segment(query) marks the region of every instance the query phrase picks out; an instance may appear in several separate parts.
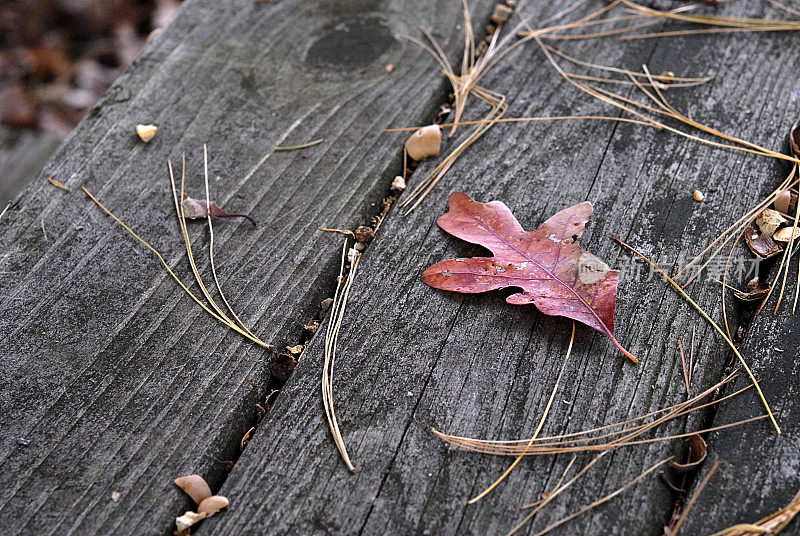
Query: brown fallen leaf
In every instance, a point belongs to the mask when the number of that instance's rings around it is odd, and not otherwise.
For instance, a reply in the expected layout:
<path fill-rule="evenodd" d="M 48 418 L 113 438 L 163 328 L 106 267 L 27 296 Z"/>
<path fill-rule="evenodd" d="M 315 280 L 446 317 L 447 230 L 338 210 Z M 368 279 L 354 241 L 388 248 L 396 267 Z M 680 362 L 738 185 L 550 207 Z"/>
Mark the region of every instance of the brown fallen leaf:
<path fill-rule="evenodd" d="M 698 433 L 688 436 L 687 441 L 689 445 L 689 455 L 686 463 L 678 463 L 674 461 L 670 461 L 670 467 L 678 473 L 684 473 L 695 469 L 705 461 L 707 450 L 707 445 L 703 438 Z"/>
<path fill-rule="evenodd" d="M 731 288 L 733 294 L 736 298 L 746 302 L 759 300 L 765 297 L 770 292 L 770 286 L 762 284 L 759 278 L 755 277 L 748 282 L 745 292 L 734 288 Z"/>
<path fill-rule="evenodd" d="M 487 247 L 495 256 L 445 260 L 434 265 L 423 272 L 423 281 L 434 288 L 465 293 L 477 293 L 511 287 L 521 288 L 522 292 L 509 296 L 506 301 L 511 304 L 523 305 L 532 303 L 545 314 L 570 318 L 589 326 L 609 337 L 621 352 L 633 361 L 638 362 L 614 337 L 614 316 L 619 272 L 612 270 L 595 256 L 579 248 L 578 241 L 592 212 L 592 204 L 584 202 L 561 211 L 550 218 L 535 231 L 526 232 L 503 202 L 478 203 L 463 193 L 454 191 L 449 200 L 449 211 L 436 222 L 445 231 L 463 240 Z"/>
<path fill-rule="evenodd" d="M 197 200 L 187 196 L 181 203 L 185 218 L 191 219 L 206 218 L 209 214 L 209 204 L 204 200 Z M 228 213 L 221 209 L 215 201 L 210 201 L 210 216 L 213 218 L 238 217 L 245 218 L 255 226 L 257 225 L 257 221 L 249 215 L 238 213 Z"/>

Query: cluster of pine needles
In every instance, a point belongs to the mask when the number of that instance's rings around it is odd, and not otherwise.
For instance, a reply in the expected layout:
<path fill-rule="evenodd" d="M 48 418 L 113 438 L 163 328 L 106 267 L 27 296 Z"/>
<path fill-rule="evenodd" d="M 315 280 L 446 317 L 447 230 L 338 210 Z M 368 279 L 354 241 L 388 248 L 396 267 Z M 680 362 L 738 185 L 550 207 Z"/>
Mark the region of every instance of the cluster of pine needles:
<path fill-rule="evenodd" d="M 207 220 L 209 231 L 209 262 L 214 282 L 225 309 L 220 306 L 211 294 L 203 280 L 196 264 L 189 234 L 186 223 L 186 218 L 182 201 L 185 196 L 185 179 L 186 163 L 184 154 L 182 160 L 180 194 L 177 189 L 171 161 L 168 161 L 168 165 L 172 194 L 175 206 L 175 210 L 191 270 L 204 298 L 206 303 L 192 291 L 174 272 L 161 253 L 140 236 L 100 202 L 97 198 L 84 187 L 81 188 L 98 206 L 118 223 L 130 234 L 149 249 L 159 260 L 169 274 L 186 293 L 206 312 L 214 319 L 258 346 L 269 349 L 274 347 L 254 335 L 233 309 L 225 296 L 217 273 L 214 254 L 214 235 L 212 217 L 208 209 Z M 206 206 L 210 207 L 211 203 L 209 193 L 207 148 L 204 143 L 204 179 L 206 198 Z"/>
<path fill-rule="evenodd" d="M 694 272 L 679 284 L 645 256 L 627 244 L 619 242 L 651 265 L 688 301 L 728 344 L 753 383 L 750 387 L 710 402 L 702 401 L 733 378 L 728 378 L 682 403 L 624 422 L 562 436 L 538 437 L 548 413 L 564 370 L 563 366 L 538 426 L 532 438 L 508 441 L 480 440 L 446 434 L 433 430 L 438 437 L 461 448 L 481 453 L 517 457 L 507 470 L 484 491 L 469 501 L 474 502 L 484 497 L 502 482 L 525 456 L 596 451 L 601 453 L 571 479 L 563 483 L 572 461 L 555 488 L 541 500 L 522 507 L 533 511 L 508 534 L 516 532 L 542 508 L 573 483 L 606 453 L 621 447 L 685 437 L 693 434 L 682 434 L 651 438 L 640 437 L 666 422 L 725 400 L 754 386 L 768 414 L 692 433 L 702 433 L 769 418 L 778 433 L 780 429 L 756 380 L 733 340 L 724 306 L 724 294 L 728 270 L 733 250 L 748 225 L 783 192 L 798 185 L 800 154 L 786 155 L 721 131 L 692 118 L 677 109 L 664 96 L 668 88 L 696 86 L 708 82 L 711 78 L 676 76 L 670 72 L 654 76 L 645 65 L 638 71 L 589 62 L 568 55 L 545 42 L 603 38 L 613 36 L 626 40 L 718 33 L 800 31 L 800 20 L 759 19 L 696 14 L 698 5 L 688 5 L 666 11 L 657 10 L 626 0 L 614 0 L 602 8 L 572 22 L 534 29 L 525 18 L 502 38 L 498 27 L 484 53 L 474 62 L 475 48 L 469 12 L 464 2 L 465 42 L 460 76 L 455 73 L 441 47 L 427 31 L 423 31 L 431 46 L 409 36 L 402 36 L 421 46 L 435 57 L 453 88 L 454 121 L 440 125 L 451 128 L 451 137 L 459 125 L 475 126 L 471 134 L 443 159 L 411 192 L 403 202 L 409 212 L 417 207 L 444 176 L 461 154 L 494 124 L 562 120 L 595 119 L 633 123 L 658 129 L 713 147 L 757 155 L 792 163 L 792 172 L 775 190 L 727 229 L 681 271 L 676 278 L 694 267 Z M 624 113 L 619 116 L 590 116 L 504 117 L 509 106 L 504 95 L 477 85 L 506 54 L 527 41 L 534 41 L 555 71 L 574 88 Z M 723 309 L 724 331 L 684 290 L 722 249 L 733 243 L 723 275 Z M 491 106 L 489 113 L 480 121 L 461 121 L 470 94 Z M 622 488 L 536 534 L 542 534 L 613 497 L 668 461 L 663 459 Z M 783 511 L 758 522 L 762 534 L 776 516 L 788 523 L 800 507 L 797 499 Z M 776 311 L 783 295 L 792 248 L 792 239 L 785 249 L 778 272 L 783 278 Z M 683 23 L 697 28 L 641 33 L 645 29 L 665 21 Z M 603 85 L 633 86 L 644 98 L 644 103 L 609 89 Z M 601 75 L 567 72 L 558 60 L 605 73 Z M 545 23 L 563 17 L 585 4 L 587 0 L 579 0 Z M 800 16 L 800 12 L 774 0 L 767 1 L 790 15 Z M 751 534 L 738 525 L 718 535 Z M 793 306 L 794 313 L 800 293 L 799 276 Z M 800 220 L 799 201 L 793 227 L 794 233 Z M 410 127 L 386 131 L 412 131 L 423 127 Z M 617 25 L 611 29 L 594 31 L 598 26 Z M 776 287 L 773 282 L 762 307 Z M 567 357 L 573 348 L 571 337 Z"/>
<path fill-rule="evenodd" d="M 795 159 L 725 134 L 683 115 L 664 101 L 662 91 L 670 87 L 689 87 L 709 82 L 709 77 L 677 77 L 669 73 L 653 76 L 646 69 L 642 72 L 588 62 L 570 56 L 543 42 L 596 39 L 614 36 L 625 40 L 684 35 L 741 32 L 800 31 L 800 21 L 691 14 L 700 6 L 693 4 L 666 11 L 657 10 L 637 4 L 629 0 L 614 0 L 602 8 L 571 22 L 535 28 L 521 15 L 518 23 L 501 38 L 502 25 L 493 33 L 486 49 L 477 57 L 472 21 L 466 1 L 462 0 L 465 32 L 460 74 L 456 73 L 439 43 L 426 29 L 420 29 L 430 44 L 408 35 L 400 35 L 431 53 L 453 89 L 453 121 L 440 126 L 450 128 L 451 137 L 459 126 L 475 126 L 474 130 L 413 188 L 401 204 L 409 213 L 419 205 L 464 152 L 495 124 L 561 120 L 594 119 L 636 123 L 666 130 L 711 145 L 794 161 Z M 504 117 L 509 107 L 505 95 L 478 84 L 509 52 L 529 41 L 536 41 L 556 70 L 576 87 L 596 98 L 628 113 L 634 117 L 592 116 Z M 657 106 L 642 105 L 617 93 L 606 90 L 588 82 L 616 85 L 634 85 L 643 91 Z M 674 21 L 701 26 L 701 28 L 630 35 L 623 35 L 666 21 Z M 491 109 L 481 121 L 462 121 L 470 95 L 489 105 Z M 620 78 L 566 72 L 553 60 L 552 53 L 578 66 L 624 76 Z M 665 124 L 657 116 L 668 117 L 722 140 L 709 140 Z M 577 0 L 574 4 L 547 20 L 545 24 L 563 17 L 585 4 L 588 0 Z M 581 30 L 620 23 L 624 25 L 609 30 L 581 34 Z M 800 16 L 800 12 L 773 0 L 768 0 L 771 4 L 791 14 Z M 385 132 L 413 131 L 423 127 L 385 129 Z M 615 16 L 605 16 L 622 8 L 625 13 Z"/>

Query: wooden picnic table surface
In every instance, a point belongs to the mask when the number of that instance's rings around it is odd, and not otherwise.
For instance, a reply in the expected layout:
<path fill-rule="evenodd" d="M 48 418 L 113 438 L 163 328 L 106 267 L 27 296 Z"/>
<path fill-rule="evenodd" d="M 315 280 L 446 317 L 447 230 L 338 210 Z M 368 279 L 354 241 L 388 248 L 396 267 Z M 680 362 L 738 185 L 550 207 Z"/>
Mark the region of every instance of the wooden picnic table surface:
<path fill-rule="evenodd" d="M 789 164 L 706 145 L 646 126 L 601 119 L 496 124 L 463 154 L 420 206 L 408 215 L 393 205 L 360 263 L 338 338 L 334 396 L 339 424 L 357 473 L 348 472 L 333 443 L 319 391 L 328 321 L 321 303 L 335 292 L 344 237 L 318 228 L 352 229 L 370 223 L 402 167 L 403 134 L 380 130 L 432 123 L 451 89 L 430 54 L 397 33 L 421 37 L 420 26 L 430 30 L 454 65 L 460 65 L 464 27 L 460 1 L 397 0 L 319 3 L 188 0 L 70 136 L 0 221 L 0 430 L 0 534 L 172 534 L 176 517 L 194 505 L 171 481 L 185 474 L 198 473 L 231 502 L 227 510 L 192 529 L 198 535 L 289 534 L 505 534 L 526 515 L 519 509 L 556 485 L 572 456 L 528 456 L 495 491 L 473 505 L 466 503 L 505 471 L 513 458 L 467 452 L 438 439 L 430 429 L 478 439 L 530 438 L 546 406 L 570 342 L 571 321 L 505 302 L 506 291 L 467 295 L 439 291 L 421 283 L 421 272 L 443 259 L 483 255 L 484 250 L 448 235 L 435 224 L 453 191 L 506 203 L 527 231 L 558 211 L 586 200 L 595 207 L 580 244 L 623 272 L 615 316 L 617 338 L 640 360 L 634 365 L 605 337 L 581 325 L 542 433 L 544 437 L 613 424 L 686 400 L 679 346 L 695 339 L 692 396 L 724 378 L 733 357 L 730 349 L 683 298 L 656 276 L 624 276 L 644 266 L 610 237 L 614 234 L 674 270 L 773 190 L 788 173 Z M 728 318 L 783 430 L 778 437 L 766 419 L 707 435 L 709 457 L 676 494 L 654 473 L 617 497 L 554 530 L 552 534 L 662 534 L 716 461 L 720 462 L 683 524 L 682 534 L 710 534 L 736 523 L 756 521 L 786 505 L 800 488 L 797 394 L 798 332 L 790 312 L 772 316 L 770 306 L 750 323 L 732 301 Z M 559 50 L 591 63 L 712 78 L 702 86 L 665 91 L 674 107 L 727 133 L 782 152 L 800 106 L 796 67 L 797 35 L 791 32 L 753 32 L 620 41 L 613 38 L 564 41 Z M 83 186 L 155 248 L 183 281 L 193 280 L 176 218 L 167 167 L 186 155 L 188 194 L 203 198 L 203 144 L 208 144 L 210 190 L 223 209 L 251 214 L 259 223 L 220 219 L 214 228 L 215 261 L 226 296 L 247 326 L 275 350 L 257 347 L 211 318 L 169 277 L 156 257 L 82 193 Z M 511 50 L 480 83 L 508 98 L 508 117 L 622 114 L 585 94 L 559 76 L 534 41 Z M 627 483 L 662 458 L 686 459 L 686 441 L 675 439 L 613 450 L 518 533 L 530 535 Z M 670 422 L 649 437 L 682 434 L 762 414 L 763 406 L 751 391 L 713 408 Z M 253 431 L 261 407 L 276 384 L 272 364 L 284 347 L 306 344 L 295 368 Z M 723 318 L 719 284 L 704 277 L 687 290 L 714 320 Z M 206 222 L 188 223 L 199 270 L 211 280 Z M 572 6 L 573 0 L 525 3 L 518 9 L 535 24 Z M 768 2 L 730 2 L 721 13 L 739 17 L 778 17 Z M 470 0 L 474 31 L 482 38 L 496 2 Z M 136 124 L 158 124 L 156 138 L 144 145 L 133 132 Z M 408 180 L 411 188 L 442 160 L 423 161 Z M 464 126 L 444 142 L 442 155 L 455 148 L 471 131 Z M 473 98 L 464 119 L 481 119 L 487 110 Z M 303 151 L 275 151 L 321 138 L 325 140 Z M 604 5 L 591 0 L 574 12 L 576 18 Z M 578 453 L 575 468 L 590 462 L 594 453 Z M 313 335 L 304 326 L 315 318 L 323 322 Z M 749 384 L 742 374 L 725 393 Z M 696 188 L 707 194 L 702 204 L 691 197 Z M 636 87 L 614 88 L 633 99 Z M 50 174 L 70 191 L 46 182 Z M 745 274 L 729 284 L 744 286 Z"/>

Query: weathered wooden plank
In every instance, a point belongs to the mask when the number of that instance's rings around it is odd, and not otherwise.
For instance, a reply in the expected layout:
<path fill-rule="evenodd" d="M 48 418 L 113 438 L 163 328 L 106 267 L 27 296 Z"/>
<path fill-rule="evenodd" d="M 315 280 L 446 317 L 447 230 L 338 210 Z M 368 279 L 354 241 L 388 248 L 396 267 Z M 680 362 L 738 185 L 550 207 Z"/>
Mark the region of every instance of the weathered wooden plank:
<path fill-rule="evenodd" d="M 800 488 L 800 412 L 797 404 L 800 388 L 796 380 L 799 366 L 797 320 L 791 313 L 792 294 L 797 282 L 796 262 L 791 260 L 790 277 L 787 282 L 788 304 L 785 296 L 777 316 L 772 314 L 777 302 L 777 291 L 748 329 L 742 349 L 768 400 L 782 429 L 782 435 L 778 436 L 768 422 L 760 421 L 711 434 L 708 440 L 710 446 L 708 458 L 691 492 L 695 492 L 701 479 L 707 475 L 716 461 L 719 465 L 690 511 L 685 526 L 686 534 L 712 533 L 739 523 L 754 523 L 788 505 Z M 714 421 L 716 426 L 764 414 L 759 401 L 751 391 L 721 405 Z M 800 525 L 796 519 L 782 534 L 799 534 Z M 748 384 L 741 377 L 728 390 L 740 389 Z"/>
<path fill-rule="evenodd" d="M 0 131 L 0 204 L 3 208 L 35 177 L 39 176 L 42 168 L 49 158 L 60 145 L 61 140 L 55 136 L 46 133 L 30 132 L 16 133 L 2 127 Z"/>
<path fill-rule="evenodd" d="M 588 198 L 596 208 L 582 243 L 616 267 L 629 259 L 607 236 L 613 232 L 658 260 L 698 251 L 773 185 L 784 170 L 775 162 L 710 148 L 664 133 L 624 124 L 562 122 L 527 126 L 497 126 L 467 152 L 418 211 L 404 218 L 393 212 L 362 262 L 339 340 L 335 395 L 340 426 L 358 472 L 349 475 L 331 442 L 318 395 L 323 346 L 318 337 L 305 352 L 296 372 L 223 487 L 232 504 L 229 511 L 202 527 L 199 534 L 503 534 L 521 518 L 518 508 L 555 484 L 569 457 L 528 459 L 491 496 L 470 507 L 464 503 L 494 480 L 511 461 L 449 449 L 429 432 L 430 427 L 474 438 L 529 438 L 544 407 L 567 346 L 570 322 L 546 317 L 529 308 L 507 306 L 501 294 L 462 296 L 432 290 L 420 282 L 420 273 L 437 260 L 480 254 L 479 249 L 447 236 L 434 225 L 451 190 L 459 189 L 479 200 L 501 199 L 529 230 L 557 211 Z M 687 341 L 696 327 L 700 360 L 694 373 L 694 394 L 720 379 L 729 352 L 708 327 L 677 295 L 659 283 L 626 277 L 621 281 L 617 320 L 620 340 L 643 361 L 638 367 L 626 362 L 607 340 L 580 326 L 567 375 L 542 434 L 581 430 L 630 418 L 685 399 L 676 339 Z M 646 61 L 653 72 L 669 69 L 688 75 L 715 74 L 714 81 L 693 91 L 669 91 L 669 98 L 680 109 L 730 133 L 772 147 L 781 147 L 785 133 L 773 126 L 793 122 L 798 97 L 792 88 L 790 35 L 735 35 L 623 44 L 613 40 L 573 43 L 564 50 L 587 61 L 635 68 Z M 508 93 L 512 116 L 607 112 L 559 80 L 534 46 L 515 50 L 485 82 L 488 87 Z M 556 534 L 659 534 L 672 512 L 674 500 L 655 476 L 618 499 L 592 511 Z M 529 526 L 531 533 L 627 482 L 657 460 L 685 452 L 681 440 L 615 452 Z M 693 285 L 691 295 L 715 318 L 721 317 L 718 286 L 708 283 Z M 727 14 L 764 16 L 762 5 L 730 5 Z M 660 434 L 697 429 L 695 422 L 674 422 Z M 695 187 L 711 193 L 702 205 L 690 198 Z M 417 181 L 435 162 L 416 171 Z M 538 5 L 528 15 L 542 16 Z"/>
<path fill-rule="evenodd" d="M 202 196 L 202 143 L 209 142 L 211 189 L 224 208 L 250 213 L 262 223 L 255 229 L 227 220 L 216 225 L 218 267 L 229 298 L 256 333 L 278 347 L 298 341 L 304 323 L 317 314 L 320 300 L 331 292 L 338 266 L 337 236 L 317 232 L 318 227 L 335 223 L 351 228 L 367 220 L 401 163 L 396 140 L 381 135 L 377 126 L 404 120 L 421 121 L 431 118 L 444 90 L 440 75 L 427 67 L 432 62 L 425 51 L 392 36 L 424 25 L 433 29 L 448 53 L 458 52 L 462 35 L 451 23 L 461 15 L 459 3 L 410 1 L 309 3 L 297 1 L 255 3 L 247 0 L 220 3 L 200 0 L 185 3 L 168 28 L 160 32 L 43 170 L 73 189 L 69 194 L 39 180 L 0 221 L 0 342 L 4 351 L 0 371 L 0 525 L 2 534 L 148 534 L 172 532 L 173 518 L 191 505 L 172 483 L 173 477 L 197 471 L 218 487 L 226 461 L 236 456 L 239 440 L 255 418 L 253 406 L 266 395 L 271 356 L 217 325 L 179 290 L 149 253 L 101 212 L 79 190 L 84 184 L 161 252 L 182 277 L 189 277 L 169 193 L 166 161 L 188 151 L 190 194 Z M 322 137 L 327 141 L 305 152 L 273 153 L 275 146 L 296 144 Z M 146 146 L 134 136 L 136 123 L 159 124 L 156 138 Z M 197 252 L 207 247 L 207 234 L 191 225 Z M 198 253 L 201 271 L 208 275 L 206 254 Z M 111 491 L 121 492 L 118 502 L 111 501 Z M 475 2 L 488 12 L 491 3 Z M 398 64 L 391 73 L 383 67 Z"/>

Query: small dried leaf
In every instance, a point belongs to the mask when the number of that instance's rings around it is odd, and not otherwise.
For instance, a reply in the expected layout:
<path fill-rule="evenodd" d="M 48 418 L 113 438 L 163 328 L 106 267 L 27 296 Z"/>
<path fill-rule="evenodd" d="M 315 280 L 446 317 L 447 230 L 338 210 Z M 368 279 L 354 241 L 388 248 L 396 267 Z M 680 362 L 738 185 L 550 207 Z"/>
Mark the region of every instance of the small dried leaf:
<path fill-rule="evenodd" d="M 765 209 L 755 218 L 755 223 L 763 234 L 771 237 L 775 231 L 783 224 L 789 221 L 781 215 L 778 211 L 771 209 Z"/>
<path fill-rule="evenodd" d="M 147 143 L 153 139 L 155 135 L 157 130 L 157 126 L 153 125 L 144 125 L 140 124 L 136 126 L 136 130 L 137 134 L 143 142 Z"/>
<path fill-rule="evenodd" d="M 783 251 L 782 246 L 774 241 L 770 236 L 761 234 L 751 223 L 745 230 L 744 234 L 746 243 L 748 247 L 754 254 L 763 259 L 767 259 L 779 254 Z"/>
<path fill-rule="evenodd" d="M 698 467 L 705 460 L 707 453 L 707 445 L 703 438 L 698 434 L 693 434 L 686 439 L 689 444 L 689 456 L 687 462 L 683 464 L 678 463 L 674 461 L 670 461 L 670 465 L 676 472 L 683 473 L 690 471 Z"/>
<path fill-rule="evenodd" d="M 210 517 L 229 505 L 229 501 L 226 497 L 218 495 L 214 495 L 201 502 L 198 506 L 198 514 L 206 514 Z"/>
<path fill-rule="evenodd" d="M 440 125 L 434 124 L 423 127 L 415 132 L 406 140 L 405 147 L 408 155 L 415 161 L 419 161 L 431 156 L 439 155 L 442 135 Z"/>
<path fill-rule="evenodd" d="M 773 234 L 772 237 L 775 241 L 782 242 L 788 242 L 797 238 L 800 236 L 800 228 L 796 227 L 786 227 L 781 229 L 780 229 Z"/>
<path fill-rule="evenodd" d="M 175 479 L 175 484 L 177 485 L 194 500 L 195 503 L 198 504 L 212 495 L 212 493 L 209 486 L 203 477 L 194 474 L 181 477 Z"/>
<path fill-rule="evenodd" d="M 181 204 L 184 212 L 184 217 L 188 219 L 208 218 L 208 203 L 204 200 L 197 200 L 187 196 L 183 200 Z M 228 213 L 221 209 L 215 201 L 211 201 L 210 206 L 210 214 L 211 218 L 240 217 L 245 218 L 255 226 L 257 225 L 257 221 L 249 215 L 238 213 Z"/>

